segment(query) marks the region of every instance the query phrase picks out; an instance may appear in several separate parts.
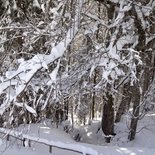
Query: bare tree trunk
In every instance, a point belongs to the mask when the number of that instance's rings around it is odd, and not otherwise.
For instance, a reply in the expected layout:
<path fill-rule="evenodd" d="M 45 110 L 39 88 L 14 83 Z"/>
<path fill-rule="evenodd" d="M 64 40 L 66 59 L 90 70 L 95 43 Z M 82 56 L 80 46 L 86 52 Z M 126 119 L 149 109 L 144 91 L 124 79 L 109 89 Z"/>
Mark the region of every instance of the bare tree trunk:
<path fill-rule="evenodd" d="M 106 98 L 107 96 L 107 101 L 104 105 L 103 108 L 102 121 L 102 125 L 101 123 L 102 130 L 106 137 L 104 138 L 106 138 L 106 142 L 109 143 L 110 143 L 111 138 L 111 134 L 112 136 L 114 132 L 114 111 L 113 104 L 114 106 L 113 99 L 113 98 L 111 94 L 107 93 Z"/>
<path fill-rule="evenodd" d="M 92 99 L 92 103 L 91 110 L 92 118 L 91 119 L 93 120 L 95 116 L 95 109 L 96 95 L 95 90 L 94 88 Z M 95 69 L 93 82 L 95 88 L 96 82 L 96 77 L 97 79 L 96 75 L 96 71 Z"/>
<path fill-rule="evenodd" d="M 91 109 L 92 113 L 91 111 L 92 115 L 92 121 L 94 119 L 95 115 L 95 109 L 96 95 L 95 89 L 94 89 L 93 94 L 92 101 L 92 105 Z M 97 69 L 95 69 L 94 74 L 93 82 L 93 86 L 95 87 L 95 86 L 97 82 L 97 75 L 98 77 L 97 73 Z M 100 25 L 98 25 L 97 33 L 96 34 L 96 40 L 97 38 L 98 42 L 101 42 L 100 35 L 99 34 L 101 30 L 100 29 Z M 99 1 L 98 6 L 98 17 L 100 20 L 101 16 L 101 4 Z"/>
<path fill-rule="evenodd" d="M 74 107 L 75 106 L 71 105 L 71 118 L 72 124 L 72 128 L 74 128 Z"/>
<path fill-rule="evenodd" d="M 56 128 L 58 128 L 59 120 L 59 107 L 57 107 L 55 113 L 56 124 Z"/>
<path fill-rule="evenodd" d="M 115 123 L 120 122 L 122 116 L 125 112 L 126 111 L 129 109 L 131 98 L 130 87 L 130 83 L 125 83 L 127 84 L 124 84 L 123 92 L 123 96 L 117 112 L 115 122 L 117 122 Z"/>
<path fill-rule="evenodd" d="M 3 127 L 3 122 L 4 124 L 3 118 L 4 117 L 0 116 L 0 127 Z"/>
<path fill-rule="evenodd" d="M 69 106 L 69 99 L 70 98 L 66 97 L 64 99 L 64 113 L 63 111 L 64 115 L 63 113 L 64 117 L 64 120 L 68 120 L 68 112 L 69 108 L 68 110 Z"/>
<path fill-rule="evenodd" d="M 133 96 L 133 113 L 130 125 L 130 130 L 128 138 L 130 141 L 135 139 L 136 132 L 138 120 L 139 118 L 139 112 L 140 106 L 139 108 L 140 102 L 140 92 L 138 83 L 137 82 L 134 86 L 133 91 L 132 98 Z"/>
<path fill-rule="evenodd" d="M 130 128 L 130 132 L 129 133 L 128 138 L 130 141 L 135 139 L 136 132 L 138 120 L 139 118 L 140 102 L 141 95 L 140 92 L 140 84 L 138 80 L 134 85 L 132 96 L 133 98 L 133 112 L 131 120 Z M 134 5 L 132 8 L 132 14 L 135 18 L 134 19 L 134 24 L 137 29 L 137 35 L 139 36 L 138 41 L 138 43 L 135 48 L 137 51 L 141 51 L 141 55 L 143 62 L 144 60 L 144 58 L 143 53 L 144 53 L 146 49 L 145 50 L 146 41 L 145 30 L 143 29 L 141 21 L 138 16 Z M 139 80 L 140 78 L 140 74 L 142 70 L 143 69 L 139 66 L 137 66 L 137 75 L 136 75 Z"/>

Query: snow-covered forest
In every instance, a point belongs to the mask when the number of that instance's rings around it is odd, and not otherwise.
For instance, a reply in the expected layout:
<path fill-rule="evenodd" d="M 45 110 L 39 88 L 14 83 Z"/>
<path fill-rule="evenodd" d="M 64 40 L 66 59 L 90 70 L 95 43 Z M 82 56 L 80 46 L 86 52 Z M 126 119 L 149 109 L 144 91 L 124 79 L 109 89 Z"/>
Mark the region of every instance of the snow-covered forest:
<path fill-rule="evenodd" d="M 120 150 L 115 152 L 119 147 L 145 147 L 147 137 L 152 143 L 155 139 L 154 133 L 155 133 L 155 58 L 155 0 L 52 0 L 0 0 L 0 118 L 1 148 L 6 151 L 0 151 L 5 154 L 7 149 L 3 146 L 9 134 L 19 136 L 19 132 L 25 139 L 29 139 L 30 135 L 23 135 L 33 133 L 33 140 L 39 140 L 37 133 L 49 133 L 44 138 L 51 141 L 50 145 L 58 145 L 58 147 L 66 147 L 65 142 L 68 141 L 72 144 L 71 148 L 76 148 L 80 150 L 82 146 L 86 148 L 81 151 L 84 154 L 96 155 L 101 154 L 105 151 L 110 154 L 114 155 L 121 154 L 138 154 L 137 149 L 129 151 Z M 142 150 L 144 154 L 154 154 L 155 150 L 146 152 Z M 153 149 L 155 144 L 149 143 L 148 148 Z M 63 155 L 62 151 L 53 155 Z M 24 149 L 22 147 L 21 152 L 28 154 Z M 97 149 L 95 145 L 101 145 L 101 148 Z M 57 141 L 64 142 L 61 146 Z M 110 147 L 105 150 L 104 145 Z M 57 135 L 53 139 L 52 134 Z M 42 150 L 42 154 L 48 154 Z M 88 154 L 86 151 L 88 147 L 89 144 Z M 35 155 L 32 151 L 30 154 Z M 62 139 L 60 135 L 64 135 Z M 8 147 L 8 151 L 12 150 Z"/>

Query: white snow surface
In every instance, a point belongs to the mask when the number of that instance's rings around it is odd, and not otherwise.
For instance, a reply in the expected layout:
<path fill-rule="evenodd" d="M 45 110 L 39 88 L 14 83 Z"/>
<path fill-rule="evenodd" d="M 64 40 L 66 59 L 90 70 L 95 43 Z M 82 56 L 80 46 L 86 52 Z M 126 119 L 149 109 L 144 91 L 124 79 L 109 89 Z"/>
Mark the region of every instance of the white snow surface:
<path fill-rule="evenodd" d="M 43 142 L 47 144 L 64 148 L 68 148 L 79 151 L 83 152 L 83 155 L 87 153 L 91 155 L 155 155 L 155 133 L 154 135 L 155 129 L 155 124 L 154 122 L 155 114 L 148 114 L 144 119 L 139 122 L 138 128 L 138 132 L 135 140 L 130 143 L 127 139 L 128 131 L 126 126 L 124 122 L 125 117 L 121 122 L 115 126 L 117 135 L 115 136 L 110 144 L 104 144 L 104 137 L 101 131 L 97 134 L 96 133 L 98 121 L 93 121 L 92 126 L 83 126 L 87 131 L 87 138 L 86 135 L 83 135 L 83 141 L 88 143 L 76 142 L 71 138 L 71 136 L 63 131 L 61 125 L 57 130 L 54 125 L 51 125 L 50 121 L 46 120 L 38 124 L 23 125 L 13 130 L 8 130 L 0 128 L 0 131 L 4 131 L 11 134 L 40 142 Z M 49 151 L 49 147 L 45 145 L 36 142 L 32 142 L 31 147 L 23 147 L 21 142 L 18 141 L 13 138 L 10 138 L 10 141 L 1 140 L 0 152 L 6 155 L 16 155 L 20 154 L 25 155 L 27 154 L 32 155 L 46 155 L 50 154 Z M 72 151 L 63 150 L 56 148 L 52 148 L 52 155 L 77 155 L 81 153 L 70 152 Z"/>

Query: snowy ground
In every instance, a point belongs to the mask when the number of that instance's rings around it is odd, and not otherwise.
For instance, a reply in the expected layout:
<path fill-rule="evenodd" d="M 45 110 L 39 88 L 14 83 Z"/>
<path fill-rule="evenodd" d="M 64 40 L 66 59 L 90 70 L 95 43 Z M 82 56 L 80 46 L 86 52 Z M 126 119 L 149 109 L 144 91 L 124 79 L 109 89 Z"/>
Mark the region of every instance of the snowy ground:
<path fill-rule="evenodd" d="M 50 122 L 45 121 L 41 123 L 37 124 L 26 125 L 26 126 L 23 125 L 16 129 L 16 131 L 19 131 L 32 137 L 37 137 L 39 141 L 39 139 L 45 139 L 50 141 L 54 141 L 57 145 L 58 141 L 62 144 L 75 147 L 80 151 L 86 152 L 87 151 L 92 153 L 92 155 L 148 155 L 155 155 L 155 142 L 154 144 L 155 138 L 155 114 L 149 114 L 139 122 L 138 132 L 135 141 L 131 142 L 127 141 L 128 130 L 125 122 L 125 117 L 120 124 L 116 124 L 116 131 L 117 135 L 113 139 L 110 145 L 105 144 L 103 136 L 100 130 L 96 135 L 96 127 L 98 126 L 98 122 L 95 120 L 92 126 L 85 126 L 79 131 L 83 134 L 81 140 L 83 142 L 76 142 L 72 139 L 70 135 L 63 132 L 61 128 L 56 129 L 50 125 Z M 21 142 L 16 140 L 12 138 L 10 141 L 2 140 L 2 144 L 0 147 L 0 154 L 7 155 L 50 155 L 48 146 L 41 144 L 33 143 L 30 149 L 29 147 L 24 148 L 21 143 Z M 75 153 L 68 151 L 60 150 L 62 149 L 53 148 L 52 155 L 79 155 L 79 153 Z M 86 144 L 86 142 L 89 143 L 90 144 Z"/>
<path fill-rule="evenodd" d="M 116 136 L 115 136 L 110 144 L 106 144 L 105 141 L 103 133 L 101 130 L 96 134 L 99 123 L 98 121 L 94 121 L 93 126 L 90 127 L 88 124 L 88 126 L 84 126 L 82 130 L 81 131 L 83 136 L 82 137 L 82 142 L 84 142 L 92 144 L 113 146 L 126 147 L 145 147 L 153 149 L 155 149 L 155 115 L 154 113 L 150 114 L 152 113 L 148 114 L 141 120 L 139 120 L 138 125 L 137 131 L 136 138 L 134 141 L 130 142 L 127 137 L 128 137 L 129 129 L 128 130 L 129 124 L 128 120 L 125 116 L 120 123 L 115 124 L 115 130 Z"/>

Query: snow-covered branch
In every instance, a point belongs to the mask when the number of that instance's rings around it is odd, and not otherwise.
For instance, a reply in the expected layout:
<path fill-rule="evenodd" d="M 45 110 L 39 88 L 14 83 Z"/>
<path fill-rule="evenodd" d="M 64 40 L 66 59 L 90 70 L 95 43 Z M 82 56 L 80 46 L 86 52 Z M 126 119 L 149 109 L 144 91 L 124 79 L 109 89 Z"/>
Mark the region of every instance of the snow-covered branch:
<path fill-rule="evenodd" d="M 79 5 L 77 5 L 75 17 L 75 22 L 74 27 L 69 28 L 66 34 L 66 37 L 55 46 L 52 49 L 49 55 L 42 54 L 38 54 L 33 57 L 32 59 L 25 61 L 21 62 L 21 63 L 16 71 L 11 71 L 11 75 L 7 77 L 4 81 L 5 82 L 0 83 L 0 88 L 2 93 L 6 88 L 13 86 L 15 86 L 15 91 L 12 96 L 8 101 L 1 104 L 0 109 L 0 114 L 4 114 L 3 113 L 7 107 L 11 104 L 12 101 L 15 101 L 18 96 L 24 91 L 28 84 L 36 73 L 41 69 L 43 68 L 43 67 L 47 69 L 48 68 L 47 66 L 57 59 L 61 57 L 64 53 L 66 50 L 68 46 L 74 38 L 78 32 L 79 28 L 79 20 L 83 2 L 84 1 L 80 0 L 79 3 Z M 21 82 L 22 83 L 18 84 L 18 81 L 14 83 L 11 82 L 12 78 L 15 78 L 17 75 Z M 6 82 L 9 78 L 10 82 Z M 7 94 L 7 96 L 10 96 L 12 94 Z M 9 72 L 10 71 L 6 72 L 9 73 Z"/>

